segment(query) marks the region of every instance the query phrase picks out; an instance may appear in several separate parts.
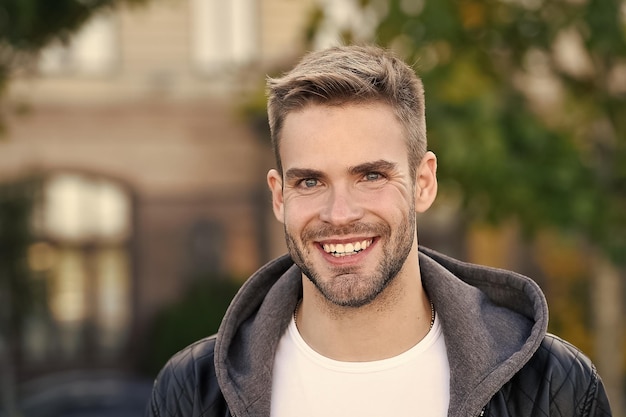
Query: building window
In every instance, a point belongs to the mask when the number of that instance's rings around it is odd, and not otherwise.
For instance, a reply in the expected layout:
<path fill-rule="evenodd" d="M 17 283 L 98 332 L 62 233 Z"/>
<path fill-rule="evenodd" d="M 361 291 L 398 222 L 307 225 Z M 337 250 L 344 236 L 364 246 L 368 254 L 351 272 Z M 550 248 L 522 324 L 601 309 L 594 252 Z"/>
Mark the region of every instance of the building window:
<path fill-rule="evenodd" d="M 229 67 L 248 64 L 256 58 L 258 49 L 257 40 L 258 36 L 256 0 L 233 0 L 229 1 L 215 0 L 191 0 L 191 46 L 192 62 L 195 68 L 201 72 L 212 72 Z"/>
<path fill-rule="evenodd" d="M 112 13 L 100 13 L 87 22 L 77 33 L 73 34 L 66 43 L 56 43 L 43 50 L 40 56 L 38 67 L 40 74 L 50 76 L 72 75 L 85 76 L 103 76 L 111 74 L 116 68 L 118 63 L 118 44 L 116 22 Z"/>
<path fill-rule="evenodd" d="M 29 265 L 33 275 L 33 286 L 43 299 L 40 308 L 34 310 L 27 318 L 23 334 L 23 344 L 26 363 L 30 365 L 47 364 L 53 359 L 60 365 L 80 366 L 84 363 L 96 364 L 119 358 L 127 344 L 132 318 L 132 291 L 130 245 L 132 234 L 132 209 L 131 198 L 123 187 L 109 180 L 70 174 L 53 175 L 43 181 L 41 196 L 36 202 L 33 216 L 34 242 L 28 250 Z"/>

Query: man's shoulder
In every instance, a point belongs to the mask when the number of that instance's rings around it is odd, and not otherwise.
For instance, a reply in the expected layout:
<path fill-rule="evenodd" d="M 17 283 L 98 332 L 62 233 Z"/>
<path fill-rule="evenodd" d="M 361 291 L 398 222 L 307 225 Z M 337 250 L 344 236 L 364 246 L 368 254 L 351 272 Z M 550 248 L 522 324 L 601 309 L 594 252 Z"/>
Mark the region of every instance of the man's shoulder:
<path fill-rule="evenodd" d="M 502 392 L 507 399 L 508 407 L 514 406 L 517 410 L 541 410 L 548 415 L 610 416 L 610 410 L 601 380 L 594 365 L 590 359 L 571 343 L 551 334 L 547 334 L 538 349 L 519 372 L 503 388 Z"/>
<path fill-rule="evenodd" d="M 214 335 L 197 341 L 181 350 L 172 356 L 161 371 L 157 379 L 165 377 L 170 377 L 176 379 L 182 378 L 186 381 L 191 378 L 195 379 L 200 372 L 206 372 L 214 367 L 214 349 L 216 340 L 216 336 Z"/>
<path fill-rule="evenodd" d="M 560 380 L 566 381 L 573 378 L 589 380 L 596 375 L 596 369 L 590 359 L 575 346 L 557 336 L 550 334 L 546 334 L 539 348 L 527 365 L 530 368 L 535 372 L 541 372 L 541 374 Z"/>
<path fill-rule="evenodd" d="M 216 339 L 215 335 L 200 340 L 192 344 L 173 355 L 160 372 L 155 380 L 148 415 L 159 416 L 187 416 L 196 415 L 196 410 L 203 410 L 204 415 L 213 415 L 210 411 L 217 409 L 223 409 L 225 405 L 215 376 L 214 355 L 214 350 Z"/>

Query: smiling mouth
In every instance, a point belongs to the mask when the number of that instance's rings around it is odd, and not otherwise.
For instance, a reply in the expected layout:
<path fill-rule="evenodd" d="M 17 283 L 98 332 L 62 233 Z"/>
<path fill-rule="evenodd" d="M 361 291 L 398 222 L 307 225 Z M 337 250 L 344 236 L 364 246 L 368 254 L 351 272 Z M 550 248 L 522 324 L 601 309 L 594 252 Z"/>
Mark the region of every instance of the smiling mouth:
<path fill-rule="evenodd" d="M 329 254 L 335 257 L 339 257 L 355 255 L 364 250 L 368 248 L 372 243 L 373 239 L 368 239 L 354 242 L 333 244 L 326 243 L 322 245 L 324 251 Z"/>

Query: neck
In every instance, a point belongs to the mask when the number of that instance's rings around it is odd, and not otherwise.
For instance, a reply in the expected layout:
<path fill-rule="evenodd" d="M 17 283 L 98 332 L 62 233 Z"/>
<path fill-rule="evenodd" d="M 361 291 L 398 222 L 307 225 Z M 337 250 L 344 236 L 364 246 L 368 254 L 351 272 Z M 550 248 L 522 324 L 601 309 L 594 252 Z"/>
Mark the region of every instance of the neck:
<path fill-rule="evenodd" d="M 415 268 L 407 268 L 371 303 L 361 307 L 342 307 L 331 303 L 325 299 L 307 278 L 303 276 L 303 300 L 296 314 L 296 322 L 300 333 L 309 346 L 321 354 L 332 359 L 344 361 L 371 361 L 389 358 L 404 352 L 417 344 L 429 332 L 431 321 L 431 305 L 422 286 L 416 257 L 414 258 Z"/>

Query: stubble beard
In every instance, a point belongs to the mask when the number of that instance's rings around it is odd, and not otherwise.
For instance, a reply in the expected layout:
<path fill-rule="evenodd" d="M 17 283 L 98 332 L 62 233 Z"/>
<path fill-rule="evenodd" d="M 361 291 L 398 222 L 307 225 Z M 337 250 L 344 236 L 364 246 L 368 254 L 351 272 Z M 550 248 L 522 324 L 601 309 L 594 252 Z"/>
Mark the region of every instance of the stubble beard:
<path fill-rule="evenodd" d="M 371 224 L 357 223 L 341 228 L 333 228 L 328 226 L 304 230 L 298 242 L 285 226 L 286 241 L 290 255 L 296 264 L 324 297 L 333 304 L 344 307 L 362 307 L 372 302 L 383 292 L 396 277 L 403 267 L 410 252 L 415 238 L 416 221 L 412 209 L 397 227 L 397 233 L 393 237 L 391 227 L 387 224 Z M 349 234 L 365 234 L 379 236 L 382 243 L 382 255 L 380 263 L 374 271 L 368 276 L 364 275 L 358 271 L 358 267 L 334 267 L 325 278 L 320 269 L 315 266 L 311 256 L 310 242 L 317 241 L 329 236 L 340 236 Z"/>

